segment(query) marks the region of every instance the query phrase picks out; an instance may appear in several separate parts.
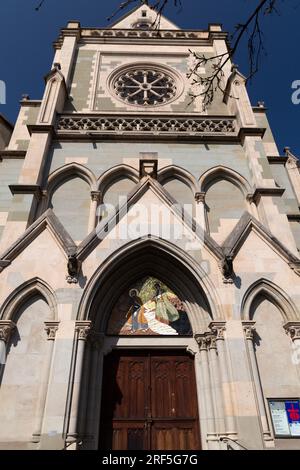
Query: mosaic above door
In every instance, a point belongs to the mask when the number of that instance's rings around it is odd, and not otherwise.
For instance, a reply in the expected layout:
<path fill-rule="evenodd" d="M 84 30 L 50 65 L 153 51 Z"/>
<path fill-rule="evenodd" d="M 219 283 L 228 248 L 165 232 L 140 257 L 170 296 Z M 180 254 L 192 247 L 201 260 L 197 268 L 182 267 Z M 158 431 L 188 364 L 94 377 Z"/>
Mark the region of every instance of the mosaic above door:
<path fill-rule="evenodd" d="M 136 282 L 122 293 L 115 305 L 112 311 L 107 330 L 107 334 L 114 335 L 181 335 L 188 336 L 192 334 L 191 326 L 183 303 L 175 293 L 159 280 L 153 277 L 146 277 Z"/>

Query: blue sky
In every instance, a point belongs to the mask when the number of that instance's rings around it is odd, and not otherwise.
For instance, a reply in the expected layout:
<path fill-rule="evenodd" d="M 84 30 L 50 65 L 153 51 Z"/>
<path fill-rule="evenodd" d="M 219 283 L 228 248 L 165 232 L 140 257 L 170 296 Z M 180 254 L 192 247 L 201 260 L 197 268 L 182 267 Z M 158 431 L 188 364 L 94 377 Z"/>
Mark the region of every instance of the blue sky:
<path fill-rule="evenodd" d="M 72 19 L 79 20 L 83 26 L 105 27 L 108 25 L 107 18 L 116 8 L 121 0 L 48 0 L 39 12 L 34 11 L 40 0 L 1 0 L 0 9 L 0 80 L 6 81 L 7 91 L 6 105 L 0 105 L 0 112 L 13 122 L 16 118 L 19 107 L 19 100 L 22 94 L 29 94 L 32 99 L 41 99 L 43 91 L 43 77 L 49 70 L 53 56 L 52 42 L 58 37 L 59 29 Z M 279 15 L 265 18 L 264 34 L 268 55 L 262 59 L 260 71 L 248 88 L 252 103 L 256 104 L 258 100 L 265 101 L 272 129 L 281 152 L 284 146 L 290 146 L 293 152 L 300 155 L 300 105 L 294 105 L 291 100 L 292 90 L 291 86 L 293 81 L 300 80 L 300 0 L 279 0 Z M 170 8 L 166 12 L 168 17 L 184 29 L 206 29 L 208 23 L 221 22 L 224 30 L 232 31 L 236 23 L 243 21 L 259 0 L 182 0 L 183 8 L 180 12 Z M 246 72 L 246 50 L 244 47 L 236 57 L 235 61 L 239 66 L 241 72 Z"/>

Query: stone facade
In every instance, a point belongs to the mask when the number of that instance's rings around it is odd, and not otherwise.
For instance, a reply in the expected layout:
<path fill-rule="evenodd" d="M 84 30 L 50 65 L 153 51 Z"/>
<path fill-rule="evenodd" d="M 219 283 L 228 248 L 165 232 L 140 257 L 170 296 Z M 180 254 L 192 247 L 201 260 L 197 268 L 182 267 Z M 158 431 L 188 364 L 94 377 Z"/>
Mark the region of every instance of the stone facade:
<path fill-rule="evenodd" d="M 183 31 L 163 17 L 161 35 L 154 30 L 141 28 L 139 23 L 147 21 L 151 26 L 153 12 L 144 4 L 107 29 L 82 28 L 78 22 L 69 22 L 56 41 L 53 65 L 46 78 L 43 100 L 37 101 L 24 97 L 11 140 L 2 144 L 0 164 L 0 354 L 0 449 L 98 449 L 103 362 L 106 355 L 115 348 L 162 349 L 183 349 L 194 355 L 202 449 L 233 449 L 300 448 L 300 438 L 280 439 L 274 433 L 269 405 L 269 399 L 297 400 L 300 396 L 299 360 L 300 294 L 300 182 L 298 161 L 288 148 L 281 157 L 268 124 L 265 106 L 251 107 L 242 74 L 228 65 L 224 79 L 230 92 L 226 98 L 218 94 L 211 107 L 204 113 L 200 97 L 189 106 L 191 82 L 186 76 L 194 58 L 189 50 L 211 56 L 226 50 L 226 35 L 219 25 L 210 25 L 207 31 Z M 108 336 L 106 326 L 115 301 L 128 283 L 148 273 L 169 284 L 184 303 L 193 331 L 193 336 Z M 152 85 L 136 86 L 145 92 L 140 102 L 130 103 L 115 93 L 115 78 L 134 69 L 139 73 L 173 82 L 173 96 L 150 101 Z M 115 208 L 114 214 L 102 207 L 103 202 Z M 151 211 L 154 206 L 158 219 L 153 220 Z"/>

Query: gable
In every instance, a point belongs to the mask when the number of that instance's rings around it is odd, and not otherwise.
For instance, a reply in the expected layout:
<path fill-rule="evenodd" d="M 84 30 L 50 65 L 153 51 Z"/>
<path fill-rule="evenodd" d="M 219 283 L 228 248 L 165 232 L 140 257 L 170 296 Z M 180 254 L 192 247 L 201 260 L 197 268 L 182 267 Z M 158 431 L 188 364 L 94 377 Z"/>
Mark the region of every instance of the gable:
<path fill-rule="evenodd" d="M 135 24 L 143 22 L 151 24 L 155 22 L 157 15 L 156 11 L 152 10 L 148 5 L 144 4 L 132 10 L 126 14 L 110 26 L 113 29 L 131 29 Z M 178 30 L 179 28 L 173 23 L 162 15 L 160 19 L 160 29 L 171 30 Z"/>

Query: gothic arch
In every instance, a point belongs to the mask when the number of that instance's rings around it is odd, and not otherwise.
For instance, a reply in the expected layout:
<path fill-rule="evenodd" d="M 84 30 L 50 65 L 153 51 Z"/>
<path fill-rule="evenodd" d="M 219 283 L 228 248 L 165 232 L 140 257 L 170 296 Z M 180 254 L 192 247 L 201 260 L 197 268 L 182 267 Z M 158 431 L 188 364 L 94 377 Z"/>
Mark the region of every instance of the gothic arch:
<path fill-rule="evenodd" d="M 199 186 L 197 181 L 195 177 L 188 171 L 178 166 L 172 165 L 173 166 L 168 166 L 162 169 L 158 173 L 158 182 L 162 185 L 172 179 L 177 179 L 186 184 L 190 188 L 194 195 L 199 191 Z"/>
<path fill-rule="evenodd" d="M 137 184 L 139 181 L 139 172 L 134 168 L 128 165 L 122 164 L 113 167 L 103 173 L 98 179 L 97 184 L 97 188 L 101 193 L 102 195 L 107 191 L 110 186 L 119 180 L 123 178 L 127 178 Z"/>
<path fill-rule="evenodd" d="M 185 252 L 172 244 L 160 239 L 148 238 L 133 241 L 116 251 L 104 261 L 92 277 L 85 290 L 79 307 L 78 320 L 92 320 L 97 331 L 104 333 L 111 310 L 118 296 L 128 285 L 142 276 L 149 274 L 159 278 L 178 294 L 185 303 L 193 331 L 198 332 L 208 327 L 203 325 L 205 313 L 209 324 L 210 320 L 222 318 L 221 309 L 221 304 L 217 299 L 214 287 L 211 281 L 207 279 L 207 275 L 198 263 Z M 127 272 L 131 273 L 130 280 Z"/>
<path fill-rule="evenodd" d="M 275 284 L 267 279 L 260 279 L 250 286 L 246 292 L 242 301 L 241 308 L 242 320 L 251 320 L 251 307 L 254 301 L 257 297 L 262 295 L 268 300 L 275 304 L 279 310 L 285 322 L 299 320 L 299 315 L 298 310 L 286 293 Z"/>
<path fill-rule="evenodd" d="M 0 320 L 13 320 L 15 313 L 26 301 L 35 296 L 39 295 L 45 300 L 48 305 L 52 315 L 53 320 L 57 320 L 58 317 L 57 312 L 57 303 L 56 298 L 54 293 L 47 283 L 42 280 L 38 278 L 34 278 L 30 280 L 25 282 L 16 288 L 8 297 L 3 303 L 0 310 Z"/>
<path fill-rule="evenodd" d="M 91 190 L 96 190 L 96 178 L 93 172 L 89 169 L 80 164 L 74 162 L 63 166 L 55 170 L 49 175 L 47 183 L 47 189 L 48 199 L 50 200 L 53 193 L 56 189 L 66 181 L 78 177 L 82 179 L 90 186 Z"/>
<path fill-rule="evenodd" d="M 230 182 L 237 187 L 238 187 L 245 197 L 252 192 L 251 187 L 247 180 L 241 175 L 237 172 L 229 168 L 220 165 L 210 169 L 203 174 L 202 175 L 199 180 L 200 190 L 201 192 L 205 192 L 216 182 L 222 179 L 226 180 Z"/>

